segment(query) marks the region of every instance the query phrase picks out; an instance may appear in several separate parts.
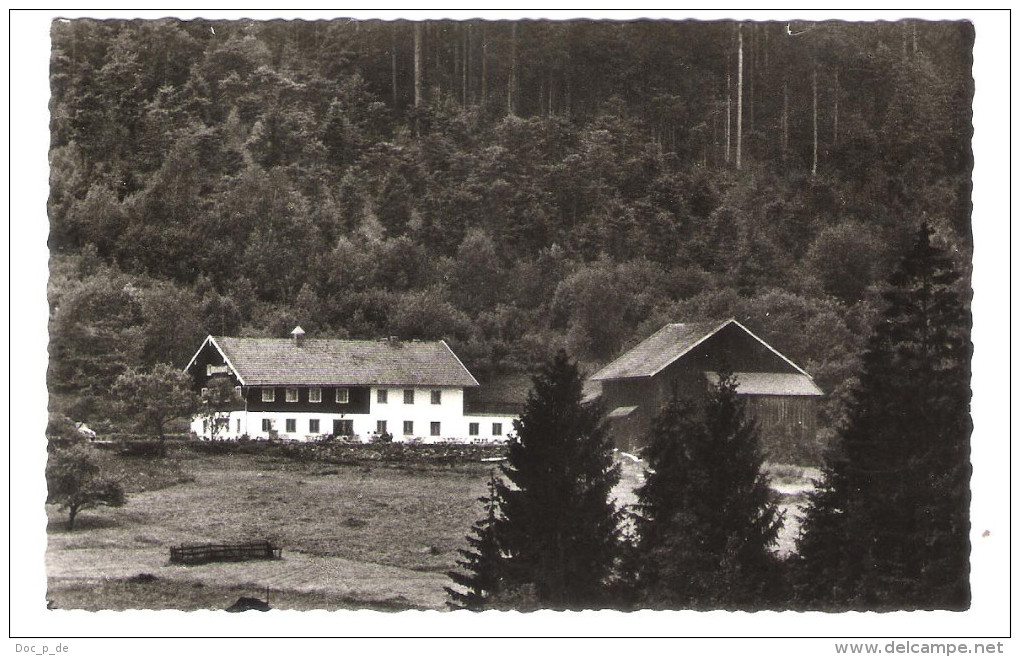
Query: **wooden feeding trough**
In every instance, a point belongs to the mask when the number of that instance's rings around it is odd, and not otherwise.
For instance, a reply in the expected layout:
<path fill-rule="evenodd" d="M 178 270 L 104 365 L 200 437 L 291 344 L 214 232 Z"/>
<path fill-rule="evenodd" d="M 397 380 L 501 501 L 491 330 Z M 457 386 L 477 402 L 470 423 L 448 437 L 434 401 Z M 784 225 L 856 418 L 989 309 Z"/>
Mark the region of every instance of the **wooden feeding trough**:
<path fill-rule="evenodd" d="M 282 558 L 282 549 L 267 541 L 242 543 L 187 545 L 170 547 L 170 563 L 191 565 L 217 562 L 226 562 L 256 560 L 277 560 Z"/>

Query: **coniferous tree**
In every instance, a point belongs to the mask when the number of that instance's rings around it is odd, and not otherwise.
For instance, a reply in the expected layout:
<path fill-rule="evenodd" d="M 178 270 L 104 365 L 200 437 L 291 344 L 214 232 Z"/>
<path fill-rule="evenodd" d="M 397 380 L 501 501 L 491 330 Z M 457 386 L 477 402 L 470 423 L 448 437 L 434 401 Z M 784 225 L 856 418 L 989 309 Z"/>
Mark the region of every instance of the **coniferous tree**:
<path fill-rule="evenodd" d="M 644 452 L 648 465 L 645 482 L 638 491 L 637 542 L 634 554 L 641 606 L 668 608 L 746 607 L 768 603 L 769 581 L 775 570 L 770 548 L 775 544 L 782 522 L 767 477 L 763 472 L 757 424 L 746 415 L 744 402 L 737 396 L 735 379 L 729 373 L 720 373 L 719 381 L 704 395 L 690 398 L 673 397 L 653 423 L 651 442 Z"/>
<path fill-rule="evenodd" d="M 860 383 L 852 395 L 839 452 L 829 459 L 822 488 L 812 496 L 799 543 L 802 596 L 809 605 L 876 609 L 965 608 L 969 605 L 969 505 L 970 369 L 969 315 L 954 264 L 946 251 L 932 243 L 932 230 L 925 224 L 884 292 L 885 310 L 877 323 L 864 355 Z"/>
<path fill-rule="evenodd" d="M 462 590 L 458 590 L 451 587 L 444 587 L 451 600 L 446 604 L 453 609 L 483 610 L 495 595 L 499 593 L 502 577 L 503 559 L 497 535 L 497 525 L 499 501 L 497 495 L 497 477 L 491 476 L 488 486 L 488 495 L 480 498 L 486 513 L 485 517 L 474 524 L 467 539 L 471 549 L 457 550 L 464 559 L 456 561 L 461 571 L 452 571 L 447 574 Z"/>
<path fill-rule="evenodd" d="M 605 429 L 600 406 L 582 403 L 582 380 L 576 366 L 562 349 L 533 379 L 533 387 L 520 418 L 514 422 L 515 435 L 509 440 L 507 464 L 501 467 L 508 482 L 498 481 L 497 490 L 502 518 L 497 519 L 497 530 L 506 559 L 506 586 L 511 596 L 526 591 L 536 605 L 551 608 L 589 608 L 607 605 L 607 591 L 619 552 L 619 513 L 609 495 L 619 479 L 619 466 L 613 462 L 613 447 Z"/>

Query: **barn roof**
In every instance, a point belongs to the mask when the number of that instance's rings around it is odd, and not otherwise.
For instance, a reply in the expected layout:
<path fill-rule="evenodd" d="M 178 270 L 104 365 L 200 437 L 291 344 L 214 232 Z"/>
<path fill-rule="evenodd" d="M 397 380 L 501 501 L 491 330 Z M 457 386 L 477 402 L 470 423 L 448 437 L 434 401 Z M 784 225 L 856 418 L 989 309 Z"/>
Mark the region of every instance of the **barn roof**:
<path fill-rule="evenodd" d="M 473 387 L 479 384 L 444 341 L 404 341 L 388 340 L 376 341 L 303 338 L 299 344 L 292 338 L 209 337 L 199 351 L 209 342 L 219 351 L 243 385 L 256 386 L 279 385 L 388 385 Z"/>
<path fill-rule="evenodd" d="M 591 379 L 597 381 L 638 377 L 648 377 L 654 375 L 685 354 L 698 344 L 722 328 L 729 321 L 721 323 L 715 322 L 701 322 L 668 324 L 651 336 L 597 372 Z"/>
<path fill-rule="evenodd" d="M 755 335 L 733 318 L 720 322 L 700 322 L 668 324 L 651 336 L 606 366 L 590 378 L 596 381 L 649 377 L 654 376 L 727 326 L 734 325 L 785 362 L 801 375 L 808 376 L 806 372 Z"/>
<path fill-rule="evenodd" d="M 737 394 L 743 395 L 786 396 L 820 396 L 824 394 L 808 375 L 788 373 L 736 372 L 732 374 L 735 378 Z M 717 372 L 705 371 L 705 376 L 711 384 L 716 384 L 719 379 Z"/>

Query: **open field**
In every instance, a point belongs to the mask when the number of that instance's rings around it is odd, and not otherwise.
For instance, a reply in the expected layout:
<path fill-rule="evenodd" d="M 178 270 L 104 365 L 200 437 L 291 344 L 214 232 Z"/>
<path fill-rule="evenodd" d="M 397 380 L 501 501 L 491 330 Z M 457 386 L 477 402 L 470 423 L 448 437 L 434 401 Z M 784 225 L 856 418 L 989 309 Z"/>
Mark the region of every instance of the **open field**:
<path fill-rule="evenodd" d="M 58 608 L 98 609 L 224 609 L 242 596 L 265 598 L 267 588 L 274 609 L 444 609 L 446 572 L 453 568 L 471 525 L 482 513 L 477 498 L 484 493 L 489 473 L 498 467 L 493 462 L 333 464 L 258 453 L 199 454 L 188 449 L 174 449 L 169 459 L 151 460 L 101 453 L 105 466 L 123 480 L 130 496 L 125 507 L 82 512 L 72 533 L 66 530 L 66 515 L 50 505 L 46 562 L 49 579 L 48 599 Z M 283 560 L 183 566 L 169 564 L 169 546 L 183 543 L 232 542 L 267 538 L 283 547 Z M 790 527 L 805 484 L 804 470 L 789 469 L 772 473 L 789 510 L 787 520 Z M 622 456 L 623 476 L 617 495 L 619 504 L 634 503 L 633 488 L 641 483 L 643 463 Z M 790 552 L 795 530 L 781 536 L 780 553 Z"/>
<path fill-rule="evenodd" d="M 443 608 L 446 571 L 453 567 L 466 533 L 481 511 L 475 499 L 483 493 L 492 463 L 448 465 L 329 465 L 247 454 L 199 455 L 183 450 L 175 455 L 186 482 L 164 488 L 132 492 L 125 507 L 83 512 L 73 533 L 66 530 L 66 515 L 49 506 L 49 543 L 47 553 L 50 598 L 57 607 L 94 608 L 223 608 L 237 599 L 235 586 L 254 596 L 269 587 L 275 599 L 285 590 L 293 594 L 292 608 L 394 607 L 407 608 Z M 169 546 L 182 543 L 225 542 L 269 538 L 284 548 L 283 561 L 180 566 L 169 564 Z M 128 584 L 123 580 L 142 574 L 157 576 L 160 586 L 153 582 Z M 133 459 L 109 456 L 113 460 L 129 468 Z M 140 595 L 146 589 L 163 589 L 162 595 Z M 221 588 L 230 591 L 219 598 L 209 593 Z M 166 583 L 179 594 L 166 593 Z"/>

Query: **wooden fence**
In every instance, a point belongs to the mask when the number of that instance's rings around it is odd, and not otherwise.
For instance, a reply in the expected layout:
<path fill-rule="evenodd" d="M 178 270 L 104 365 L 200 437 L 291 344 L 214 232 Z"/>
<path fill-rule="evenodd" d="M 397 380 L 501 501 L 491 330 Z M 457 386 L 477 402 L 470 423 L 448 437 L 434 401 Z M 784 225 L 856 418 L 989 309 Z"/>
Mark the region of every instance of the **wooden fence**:
<path fill-rule="evenodd" d="M 266 559 L 273 560 L 282 558 L 282 549 L 268 541 L 245 543 L 189 545 L 170 547 L 170 562 L 178 564 L 200 564 L 213 562 L 254 560 L 259 559 Z"/>

